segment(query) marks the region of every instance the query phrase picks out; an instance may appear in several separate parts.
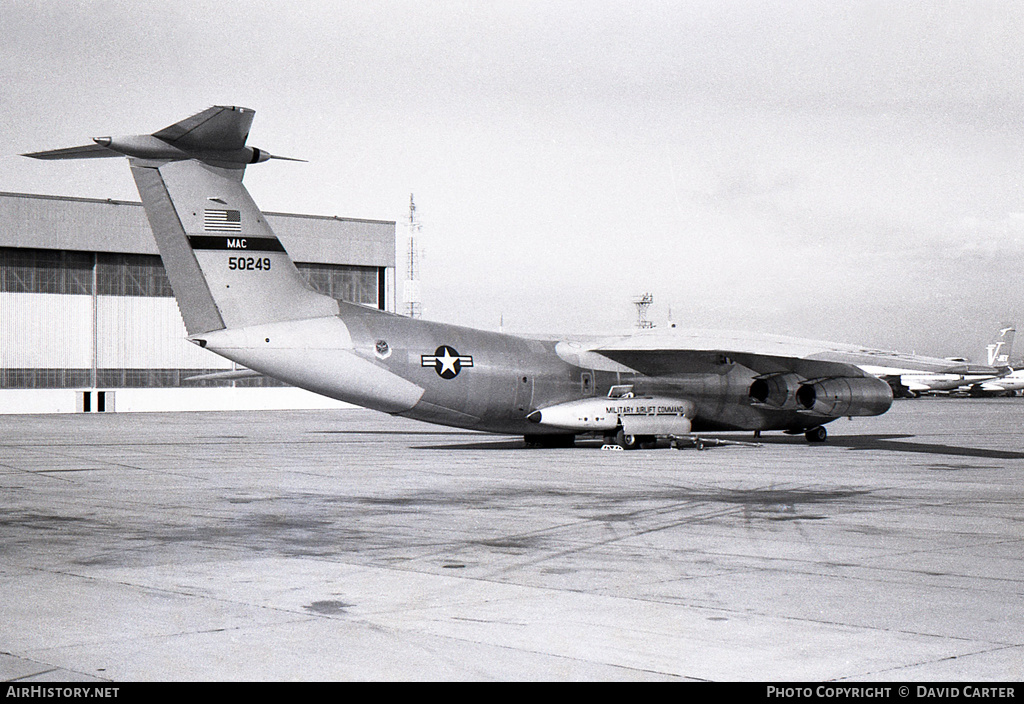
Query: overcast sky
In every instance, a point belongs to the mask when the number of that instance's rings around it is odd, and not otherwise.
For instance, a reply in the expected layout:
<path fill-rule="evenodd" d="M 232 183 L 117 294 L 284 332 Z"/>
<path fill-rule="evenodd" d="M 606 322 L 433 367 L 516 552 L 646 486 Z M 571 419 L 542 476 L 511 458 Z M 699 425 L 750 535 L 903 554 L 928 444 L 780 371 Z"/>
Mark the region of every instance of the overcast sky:
<path fill-rule="evenodd" d="M 271 162 L 249 168 L 245 183 L 263 209 L 396 220 L 402 257 L 409 193 L 414 193 L 423 225 L 421 274 L 424 317 L 447 322 L 524 332 L 601 332 L 630 328 L 634 296 L 650 291 L 656 299 L 650 318 L 683 326 L 740 329 L 868 344 L 906 351 L 977 358 L 1001 321 L 1024 321 L 1024 2 L 737 2 L 637 1 L 340 2 L 4 0 L 1 17 L 0 191 L 139 200 L 126 162 L 38 162 L 14 154 L 86 143 L 95 135 L 150 133 L 214 104 L 242 105 L 257 110 L 249 144 L 311 163 Z"/>

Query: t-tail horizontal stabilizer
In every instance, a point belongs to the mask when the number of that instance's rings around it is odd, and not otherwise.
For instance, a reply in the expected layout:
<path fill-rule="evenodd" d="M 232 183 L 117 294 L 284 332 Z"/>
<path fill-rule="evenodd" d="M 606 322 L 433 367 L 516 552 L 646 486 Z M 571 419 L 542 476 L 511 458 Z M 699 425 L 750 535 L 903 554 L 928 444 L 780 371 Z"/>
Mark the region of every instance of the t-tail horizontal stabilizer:
<path fill-rule="evenodd" d="M 254 114 L 250 108 L 215 106 L 150 135 L 96 138 L 96 145 L 28 154 L 33 158 L 50 159 L 127 156 L 148 218 L 189 336 L 220 330 L 337 315 L 338 301 L 313 291 L 303 279 L 241 182 L 246 164 L 268 161 L 270 153 L 245 145 Z"/>
<path fill-rule="evenodd" d="M 96 144 L 23 154 L 28 157 L 47 160 L 115 157 L 124 156 L 157 161 L 174 161 L 195 159 L 209 165 L 223 168 L 244 169 L 246 165 L 274 159 L 304 161 L 296 158 L 275 156 L 266 151 L 245 144 L 255 112 L 247 108 L 227 106 L 215 106 L 150 135 L 143 135 L 93 138 Z"/>

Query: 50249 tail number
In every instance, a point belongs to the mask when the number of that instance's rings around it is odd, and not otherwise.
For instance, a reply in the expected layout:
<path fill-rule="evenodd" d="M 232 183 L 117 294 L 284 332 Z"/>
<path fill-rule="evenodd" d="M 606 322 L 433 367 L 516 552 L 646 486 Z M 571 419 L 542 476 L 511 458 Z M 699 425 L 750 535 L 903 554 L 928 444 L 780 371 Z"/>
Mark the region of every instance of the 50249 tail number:
<path fill-rule="evenodd" d="M 257 271 L 255 270 L 267 271 L 271 269 L 271 261 L 269 258 L 247 257 L 228 257 L 228 266 L 229 270 L 234 270 Z"/>

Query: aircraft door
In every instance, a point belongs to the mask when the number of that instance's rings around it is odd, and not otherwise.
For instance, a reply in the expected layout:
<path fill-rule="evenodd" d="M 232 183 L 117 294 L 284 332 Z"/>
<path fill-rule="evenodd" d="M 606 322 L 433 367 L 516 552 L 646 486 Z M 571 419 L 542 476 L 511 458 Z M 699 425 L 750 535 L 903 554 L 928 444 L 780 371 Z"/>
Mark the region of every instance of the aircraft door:
<path fill-rule="evenodd" d="M 584 397 L 588 397 L 594 395 L 594 376 L 592 371 L 585 371 L 580 374 L 581 391 Z"/>
<path fill-rule="evenodd" d="M 533 400 L 534 382 L 533 377 L 524 375 L 518 378 L 516 382 L 516 390 L 514 400 L 513 411 L 516 416 L 520 417 L 524 417 L 533 410 L 532 405 Z"/>

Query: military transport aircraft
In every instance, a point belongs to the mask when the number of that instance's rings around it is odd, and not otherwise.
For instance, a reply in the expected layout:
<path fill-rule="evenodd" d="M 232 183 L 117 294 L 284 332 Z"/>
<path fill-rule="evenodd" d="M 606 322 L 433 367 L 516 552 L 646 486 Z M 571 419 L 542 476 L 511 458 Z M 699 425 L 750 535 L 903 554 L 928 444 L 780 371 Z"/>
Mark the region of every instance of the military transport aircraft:
<path fill-rule="evenodd" d="M 624 447 L 651 446 L 659 436 L 679 437 L 702 431 L 785 431 L 818 443 L 826 438 L 825 424 L 844 416 L 872 416 L 887 412 L 893 400 L 889 383 L 860 368 L 870 364 L 928 371 L 946 371 L 951 362 L 844 345 L 766 335 L 681 330 L 595 340 L 549 340 L 533 339 L 405 317 L 321 295 L 307 285 L 241 182 L 246 166 L 278 157 L 245 144 L 255 112 L 248 108 L 215 106 L 150 135 L 96 138 L 92 145 L 25 154 L 42 160 L 127 156 L 190 340 L 254 371 L 332 398 L 395 415 L 448 426 L 524 436 L 528 444 L 571 445 L 577 434 L 600 434 Z"/>

